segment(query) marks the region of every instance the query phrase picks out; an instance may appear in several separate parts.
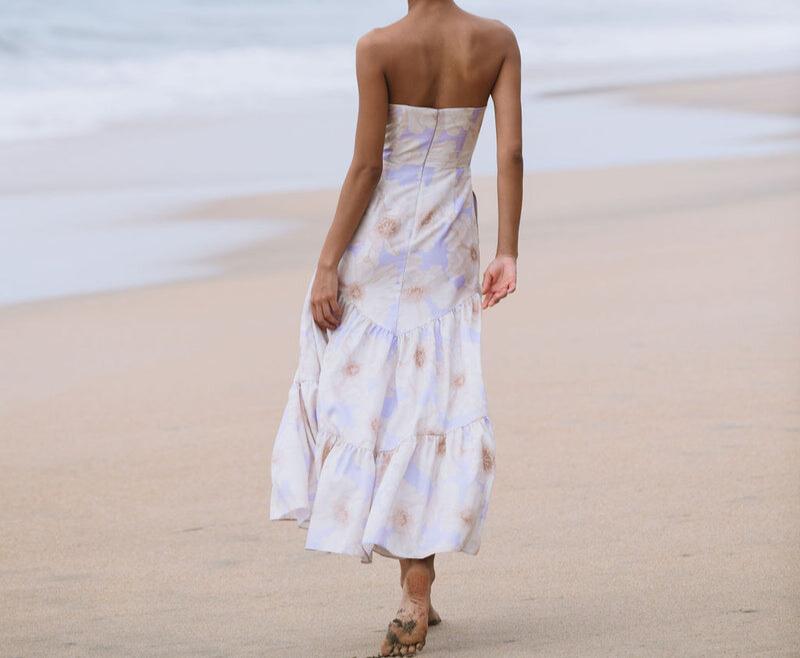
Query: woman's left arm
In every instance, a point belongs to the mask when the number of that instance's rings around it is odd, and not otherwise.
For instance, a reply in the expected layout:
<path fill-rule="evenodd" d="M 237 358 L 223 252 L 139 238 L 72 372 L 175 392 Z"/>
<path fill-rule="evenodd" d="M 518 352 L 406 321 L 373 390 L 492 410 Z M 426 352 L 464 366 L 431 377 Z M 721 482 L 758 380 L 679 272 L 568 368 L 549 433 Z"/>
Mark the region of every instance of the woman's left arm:
<path fill-rule="evenodd" d="M 356 67 L 359 95 L 359 108 L 353 157 L 341 190 L 335 214 L 321 250 L 311 294 L 311 309 L 315 322 L 323 329 L 336 329 L 341 319 L 341 308 L 338 301 L 338 265 L 364 214 L 382 173 L 383 149 L 388 110 L 388 91 L 381 61 L 377 51 L 376 35 L 374 30 L 359 39 L 356 49 Z"/>

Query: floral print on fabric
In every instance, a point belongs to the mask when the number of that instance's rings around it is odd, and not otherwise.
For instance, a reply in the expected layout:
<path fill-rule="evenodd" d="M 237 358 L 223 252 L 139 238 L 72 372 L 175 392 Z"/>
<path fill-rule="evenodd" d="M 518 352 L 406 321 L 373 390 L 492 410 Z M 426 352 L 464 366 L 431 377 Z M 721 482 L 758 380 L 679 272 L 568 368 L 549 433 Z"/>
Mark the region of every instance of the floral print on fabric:
<path fill-rule="evenodd" d="M 302 313 L 299 363 L 273 449 L 270 518 L 294 519 L 307 530 L 306 548 L 359 556 L 368 563 L 374 551 L 391 557 L 418 558 L 447 551 L 477 552 L 494 476 L 495 448 L 481 371 L 479 262 L 477 218 L 469 165 L 486 108 L 428 108 L 391 104 L 385 141 L 383 173 L 362 220 L 340 264 L 340 298 L 345 312 L 336 331 L 322 331 L 313 323 L 307 294 Z"/>

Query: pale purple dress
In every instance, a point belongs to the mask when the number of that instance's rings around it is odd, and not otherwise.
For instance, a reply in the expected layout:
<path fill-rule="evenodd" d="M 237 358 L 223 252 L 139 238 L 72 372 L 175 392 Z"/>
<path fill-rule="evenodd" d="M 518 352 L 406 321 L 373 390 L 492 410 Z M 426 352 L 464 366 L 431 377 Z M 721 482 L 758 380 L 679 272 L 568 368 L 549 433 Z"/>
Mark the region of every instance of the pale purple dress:
<path fill-rule="evenodd" d="M 418 558 L 449 551 L 477 552 L 493 480 L 495 447 L 482 377 L 480 343 L 481 317 L 477 212 L 469 165 L 486 108 L 431 108 L 391 104 L 386 131 L 383 173 L 363 218 L 339 266 L 343 320 L 335 332 L 322 331 L 314 324 L 307 295 L 302 313 L 299 363 L 273 449 L 270 519 L 294 519 L 307 531 L 306 548 L 353 555 L 370 562 L 373 550 L 389 557 Z"/>

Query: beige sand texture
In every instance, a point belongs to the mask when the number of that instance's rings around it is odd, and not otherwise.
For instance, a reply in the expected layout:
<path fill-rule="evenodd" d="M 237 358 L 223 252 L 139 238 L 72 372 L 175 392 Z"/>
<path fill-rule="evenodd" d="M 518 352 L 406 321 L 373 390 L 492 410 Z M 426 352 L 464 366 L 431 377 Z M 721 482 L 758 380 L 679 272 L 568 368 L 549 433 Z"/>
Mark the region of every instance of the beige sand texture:
<path fill-rule="evenodd" d="M 497 477 L 483 546 L 478 556 L 445 555 L 438 559 L 434 601 L 445 622 L 431 631 L 423 656 L 791 656 L 800 652 L 800 475 L 800 156 L 780 157 L 656 165 L 528 176 L 518 293 L 485 315 L 484 365 L 498 445 Z M 0 505 L 0 656 L 364 656 L 374 654 L 400 595 L 396 562 L 379 558 L 372 564 L 303 550 L 304 533 L 291 524 L 267 522 L 268 466 L 271 444 L 295 365 L 298 313 L 334 194 L 324 192 L 228 201 L 262 216 L 296 217 L 300 233 L 229 257 L 230 273 L 222 278 L 12 307 L 0 312 L 0 411 L 2 415 Z M 485 263 L 493 242 L 493 181 L 477 180 Z"/>

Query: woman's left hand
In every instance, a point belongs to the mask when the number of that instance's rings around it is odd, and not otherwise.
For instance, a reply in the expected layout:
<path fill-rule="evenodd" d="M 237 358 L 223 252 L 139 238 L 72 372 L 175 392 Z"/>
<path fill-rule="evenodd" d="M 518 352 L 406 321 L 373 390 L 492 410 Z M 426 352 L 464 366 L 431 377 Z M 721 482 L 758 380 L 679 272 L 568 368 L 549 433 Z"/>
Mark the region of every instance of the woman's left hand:
<path fill-rule="evenodd" d="M 516 258 L 510 255 L 498 255 L 487 267 L 484 275 L 482 289 L 483 300 L 482 309 L 488 309 L 516 290 L 517 276 L 517 263 Z"/>
<path fill-rule="evenodd" d="M 323 330 L 334 330 L 339 326 L 341 319 L 341 308 L 338 301 L 338 293 L 339 285 L 337 268 L 331 268 L 318 266 L 310 295 L 310 300 L 312 315 L 316 324 Z"/>

